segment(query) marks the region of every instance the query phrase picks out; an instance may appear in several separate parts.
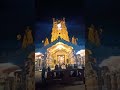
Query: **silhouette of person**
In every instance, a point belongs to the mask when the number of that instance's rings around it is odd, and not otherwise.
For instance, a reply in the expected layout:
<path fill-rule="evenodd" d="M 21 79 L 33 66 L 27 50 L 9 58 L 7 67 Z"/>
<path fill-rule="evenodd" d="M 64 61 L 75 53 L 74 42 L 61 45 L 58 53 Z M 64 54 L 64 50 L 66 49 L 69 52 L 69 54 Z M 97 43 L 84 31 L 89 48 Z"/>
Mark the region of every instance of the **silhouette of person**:
<path fill-rule="evenodd" d="M 55 70 L 59 70 L 57 69 L 59 68 L 57 64 L 55 66 Z"/>
<path fill-rule="evenodd" d="M 58 66 L 59 70 L 63 69 L 61 67 L 61 65 Z"/>
<path fill-rule="evenodd" d="M 68 65 L 66 63 L 65 67 L 66 65 L 66 69 L 68 69 Z"/>
<path fill-rule="evenodd" d="M 49 73 L 51 70 L 50 66 L 49 65 L 47 70 L 48 70 Z"/>
<path fill-rule="evenodd" d="M 45 74 L 46 70 L 44 66 L 42 69 L 42 81 L 44 84 L 45 80 Z"/>

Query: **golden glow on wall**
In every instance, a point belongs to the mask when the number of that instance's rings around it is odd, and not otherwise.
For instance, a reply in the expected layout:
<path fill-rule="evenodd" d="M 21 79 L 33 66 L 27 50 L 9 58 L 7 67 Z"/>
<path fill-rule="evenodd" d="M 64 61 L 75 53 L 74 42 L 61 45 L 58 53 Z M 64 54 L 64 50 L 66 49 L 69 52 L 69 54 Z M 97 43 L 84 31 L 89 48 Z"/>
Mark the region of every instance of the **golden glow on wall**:
<path fill-rule="evenodd" d="M 56 64 L 60 65 L 58 64 L 64 64 L 62 63 L 67 64 L 74 64 L 75 62 L 74 57 L 72 57 L 73 55 L 73 47 L 67 45 L 61 42 L 59 42 L 57 43 L 51 47 L 47 49 L 47 61 L 48 67 L 49 65 L 52 69 L 55 65 Z"/>
<path fill-rule="evenodd" d="M 65 56 L 63 55 L 58 55 L 58 62 L 61 64 L 65 63 Z"/>
<path fill-rule="evenodd" d="M 53 53 L 59 50 L 65 50 L 63 51 L 69 52 L 74 48 L 72 47 L 67 45 L 61 42 L 59 42 L 57 43 L 51 47 L 47 49 L 48 52 Z"/>
<path fill-rule="evenodd" d="M 56 46 L 56 49 L 60 50 L 64 48 L 63 45 L 60 45 Z"/>

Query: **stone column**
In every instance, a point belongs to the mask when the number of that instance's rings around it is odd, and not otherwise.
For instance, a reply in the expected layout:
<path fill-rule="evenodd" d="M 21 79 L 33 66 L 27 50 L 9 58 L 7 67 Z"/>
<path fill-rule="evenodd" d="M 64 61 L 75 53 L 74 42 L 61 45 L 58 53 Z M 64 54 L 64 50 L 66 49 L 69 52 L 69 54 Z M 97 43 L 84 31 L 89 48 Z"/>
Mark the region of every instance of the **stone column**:
<path fill-rule="evenodd" d="M 100 69 L 99 68 L 98 75 L 98 81 L 97 79 L 98 83 L 98 90 L 102 90 L 102 74 Z"/>
<path fill-rule="evenodd" d="M 103 76 L 103 80 L 104 84 L 103 85 L 103 89 L 107 90 L 107 79 L 105 73 Z"/>
<path fill-rule="evenodd" d="M 92 69 L 90 62 L 88 62 L 87 64 L 86 62 L 85 73 L 85 82 L 87 90 L 98 90 L 98 80 L 96 72 Z"/>
<path fill-rule="evenodd" d="M 14 77 L 13 86 L 13 90 L 15 90 L 15 75 Z"/>
<path fill-rule="evenodd" d="M 117 81 L 115 73 L 112 73 L 111 76 L 111 90 L 117 90 L 117 84 L 116 81 L 117 83 L 116 79 Z"/>
<path fill-rule="evenodd" d="M 26 75 L 26 81 L 25 79 L 26 84 L 25 82 L 25 87 L 26 89 L 24 90 L 28 90 L 28 75 Z"/>
<path fill-rule="evenodd" d="M 104 83 L 103 88 L 106 90 L 111 90 L 111 82 L 110 75 L 107 71 L 103 76 L 103 81 Z"/>
<path fill-rule="evenodd" d="M 96 77 L 90 77 L 86 78 L 85 82 L 86 88 L 88 90 L 98 90 L 98 83 Z"/>
<path fill-rule="evenodd" d="M 106 78 L 107 76 L 107 90 L 111 90 L 111 81 L 110 74 L 107 74 Z"/>
<path fill-rule="evenodd" d="M 118 72 L 116 76 L 117 78 L 117 90 L 120 90 L 120 72 Z"/>

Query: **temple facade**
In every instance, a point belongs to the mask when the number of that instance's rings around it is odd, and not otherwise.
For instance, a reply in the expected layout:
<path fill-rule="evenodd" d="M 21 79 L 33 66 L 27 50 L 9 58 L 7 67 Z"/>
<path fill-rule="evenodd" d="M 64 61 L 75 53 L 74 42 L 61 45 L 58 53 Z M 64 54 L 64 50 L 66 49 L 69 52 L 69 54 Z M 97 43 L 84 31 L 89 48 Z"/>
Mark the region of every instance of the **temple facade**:
<path fill-rule="evenodd" d="M 44 41 L 44 46 L 41 48 L 36 48 L 35 57 L 35 64 L 36 68 L 40 68 L 39 69 L 43 67 L 43 66 L 48 67 L 48 66 L 52 68 L 56 67 L 54 66 L 56 65 L 60 65 L 60 66 L 64 64 L 65 65 L 71 65 L 84 66 L 85 62 L 84 62 L 85 60 L 84 55 L 85 57 L 84 45 L 77 45 L 77 41 L 78 39 L 73 36 L 70 40 L 70 38 L 66 25 L 65 18 L 64 18 L 61 20 L 56 20 L 54 17 L 53 20 L 53 25 L 51 34 L 51 38 L 50 40 L 46 37 Z"/>

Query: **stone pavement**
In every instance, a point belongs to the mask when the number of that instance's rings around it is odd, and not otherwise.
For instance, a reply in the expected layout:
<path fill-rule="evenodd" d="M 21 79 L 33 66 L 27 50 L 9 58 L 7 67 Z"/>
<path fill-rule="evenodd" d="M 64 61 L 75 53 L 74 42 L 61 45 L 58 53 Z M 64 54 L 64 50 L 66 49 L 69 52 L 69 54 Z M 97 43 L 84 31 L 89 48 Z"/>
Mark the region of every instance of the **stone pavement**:
<path fill-rule="evenodd" d="M 80 82 L 75 82 L 74 84 L 71 85 L 64 85 L 64 84 L 63 85 L 60 85 L 58 84 L 58 85 L 44 85 L 44 87 L 41 87 L 40 81 L 41 81 L 41 72 L 37 71 L 35 74 L 36 74 L 35 76 L 37 77 L 35 79 L 36 79 L 36 82 L 39 82 L 37 83 L 36 87 L 38 87 L 35 90 L 85 90 L 85 86 L 84 85 L 80 85 Z M 79 85 L 77 83 L 79 83 Z M 75 85 L 74 85 L 75 84 Z"/>
<path fill-rule="evenodd" d="M 85 90 L 85 89 L 84 85 L 76 85 L 74 86 L 64 86 L 58 87 L 54 87 L 48 90 Z"/>
<path fill-rule="evenodd" d="M 50 87 L 46 86 L 47 87 L 42 88 L 38 87 L 40 88 L 36 88 L 36 90 L 85 90 L 85 86 L 83 85 L 79 85 L 69 86 L 61 85 L 59 86 L 54 86 Z"/>

